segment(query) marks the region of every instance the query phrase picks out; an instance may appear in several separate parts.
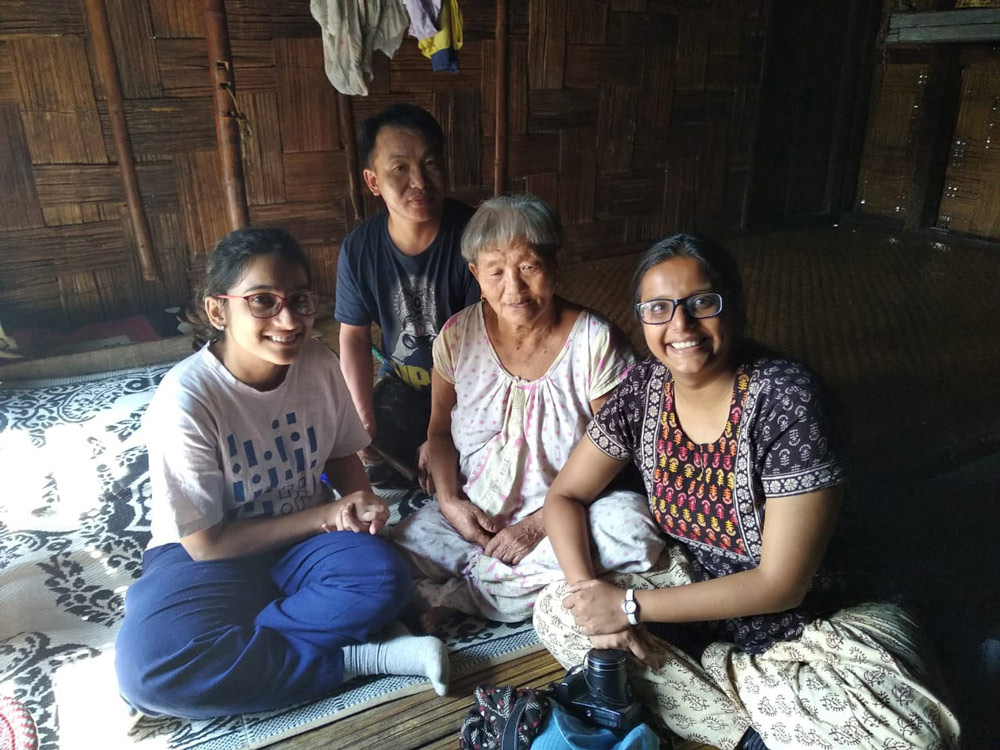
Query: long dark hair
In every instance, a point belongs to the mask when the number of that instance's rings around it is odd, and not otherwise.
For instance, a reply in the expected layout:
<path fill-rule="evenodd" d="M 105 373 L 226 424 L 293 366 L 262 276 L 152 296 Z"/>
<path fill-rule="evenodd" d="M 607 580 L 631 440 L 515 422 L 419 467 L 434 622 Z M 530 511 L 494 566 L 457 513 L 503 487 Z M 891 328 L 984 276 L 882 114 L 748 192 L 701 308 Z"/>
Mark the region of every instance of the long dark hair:
<path fill-rule="evenodd" d="M 641 258 L 632 278 L 631 289 L 633 302 L 639 302 L 642 281 L 647 272 L 664 261 L 679 257 L 693 258 L 702 266 L 714 290 L 724 296 L 723 313 L 734 326 L 737 332 L 742 333 L 746 323 L 746 309 L 742 282 L 738 267 L 732 255 L 716 241 L 707 237 L 695 234 L 678 233 L 657 242 Z"/>
<path fill-rule="evenodd" d="M 285 230 L 273 228 L 242 228 L 229 233 L 219 240 L 206 259 L 204 280 L 196 294 L 187 317 L 193 326 L 193 347 L 197 349 L 209 342 L 220 338 L 221 333 L 210 324 L 204 309 L 205 298 L 227 293 L 244 276 L 252 259 L 261 255 L 271 255 L 299 265 L 303 268 L 310 283 L 312 278 L 308 259 L 295 239 Z"/>

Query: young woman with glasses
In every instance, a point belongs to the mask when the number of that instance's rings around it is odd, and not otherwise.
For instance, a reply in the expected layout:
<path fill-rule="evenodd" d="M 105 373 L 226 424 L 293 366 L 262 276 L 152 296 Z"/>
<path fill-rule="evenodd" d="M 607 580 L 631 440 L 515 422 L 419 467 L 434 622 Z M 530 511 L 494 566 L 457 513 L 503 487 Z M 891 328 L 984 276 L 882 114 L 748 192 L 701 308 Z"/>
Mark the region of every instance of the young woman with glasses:
<path fill-rule="evenodd" d="M 544 589 L 535 606 L 534 623 L 542 641 L 565 667 L 580 663 L 590 647 L 629 649 L 639 662 L 636 678 L 651 710 L 676 735 L 722 748 L 952 748 L 958 744 L 957 719 L 930 689 L 917 626 L 900 607 L 853 598 L 828 546 L 836 523 L 846 473 L 816 375 L 802 365 L 769 352 L 742 337 L 745 320 L 742 286 L 734 259 L 712 240 L 677 234 L 654 245 L 642 259 L 633 280 L 634 303 L 652 357 L 634 368 L 597 414 L 546 495 L 543 519 L 566 580 Z M 632 461 L 643 474 L 652 517 L 671 544 L 655 573 L 594 576 L 585 509 L 613 477 Z"/>
<path fill-rule="evenodd" d="M 371 440 L 356 414 L 335 355 L 311 336 L 317 305 L 306 258 L 291 235 L 276 229 L 242 229 L 225 236 L 208 256 L 201 308 L 203 346 L 166 373 L 143 418 L 149 456 L 152 538 L 144 555 L 142 576 L 127 592 L 124 621 L 116 643 L 116 664 L 122 696 L 143 715 L 174 715 L 194 719 L 271 709 L 320 697 L 355 675 L 388 673 L 427 676 L 443 694 L 447 677 L 447 653 L 438 638 L 412 637 L 393 623 L 412 595 L 412 577 L 397 551 L 376 535 L 388 519 L 388 508 L 372 492 L 357 453 Z"/>

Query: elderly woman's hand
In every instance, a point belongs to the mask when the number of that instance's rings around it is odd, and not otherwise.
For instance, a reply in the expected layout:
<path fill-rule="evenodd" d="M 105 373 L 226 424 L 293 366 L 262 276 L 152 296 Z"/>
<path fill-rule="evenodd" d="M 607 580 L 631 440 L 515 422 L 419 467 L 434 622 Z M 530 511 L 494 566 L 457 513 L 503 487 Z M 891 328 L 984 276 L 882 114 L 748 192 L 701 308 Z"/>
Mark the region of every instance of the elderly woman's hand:
<path fill-rule="evenodd" d="M 498 559 L 511 566 L 516 565 L 528 554 L 533 550 L 545 535 L 544 525 L 539 518 L 539 514 L 535 513 L 512 525 L 507 527 L 496 533 L 484 550 L 485 555 Z"/>
<path fill-rule="evenodd" d="M 490 515 L 468 500 L 459 498 L 446 499 L 439 496 L 438 501 L 440 512 L 464 539 L 485 549 L 489 544 L 496 531 L 497 523 Z"/>
<path fill-rule="evenodd" d="M 629 629 L 629 624 L 621 605 L 624 600 L 625 593 L 622 589 L 596 579 L 578 581 L 570 586 L 570 594 L 563 601 L 563 605 L 572 615 L 584 634 L 591 636 L 618 633 Z"/>

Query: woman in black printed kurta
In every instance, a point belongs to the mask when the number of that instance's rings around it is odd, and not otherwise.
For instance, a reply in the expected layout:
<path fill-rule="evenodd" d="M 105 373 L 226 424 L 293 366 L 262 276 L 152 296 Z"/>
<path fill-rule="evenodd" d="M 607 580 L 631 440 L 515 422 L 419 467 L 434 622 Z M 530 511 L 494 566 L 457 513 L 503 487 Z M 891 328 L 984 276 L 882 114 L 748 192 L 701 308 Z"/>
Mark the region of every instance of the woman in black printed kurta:
<path fill-rule="evenodd" d="M 919 630 L 901 608 L 871 603 L 848 607 L 842 581 L 826 554 L 839 509 L 844 470 L 816 376 L 802 365 L 768 353 L 740 337 L 745 317 L 739 276 L 731 256 L 705 238 L 677 235 L 655 245 L 641 262 L 633 284 L 636 308 L 652 358 L 635 367 L 598 413 L 546 497 L 545 524 L 566 579 L 545 589 L 535 606 L 535 625 L 543 642 L 566 667 L 580 662 L 590 647 L 628 649 L 640 662 L 639 688 L 649 706 L 678 735 L 724 748 L 949 748 L 958 745 L 958 725 L 953 715 L 928 687 L 929 679 L 918 649 Z M 675 543 L 658 571 L 594 579 L 584 508 L 630 460 L 641 469 L 654 520 Z"/>

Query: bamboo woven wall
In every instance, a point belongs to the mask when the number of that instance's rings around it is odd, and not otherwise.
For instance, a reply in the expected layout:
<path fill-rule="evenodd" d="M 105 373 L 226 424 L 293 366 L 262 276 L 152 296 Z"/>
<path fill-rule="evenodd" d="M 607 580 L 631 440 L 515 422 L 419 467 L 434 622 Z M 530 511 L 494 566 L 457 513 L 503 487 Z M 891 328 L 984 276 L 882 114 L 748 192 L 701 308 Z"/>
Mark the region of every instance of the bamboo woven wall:
<path fill-rule="evenodd" d="M 1000 60 L 974 62 L 964 67 L 962 74 L 963 95 L 951 148 L 937 226 L 976 235 L 1000 239 L 1000 103 Z"/>
<path fill-rule="evenodd" d="M 141 196 L 162 281 L 143 282 L 116 158 L 109 109 L 80 0 L 0 2 L 0 320 L 6 325 L 72 326 L 186 302 L 206 252 L 227 229 L 202 0 L 105 0 Z M 507 190 L 531 190 L 555 204 L 568 227 L 567 256 L 593 258 L 636 250 L 675 228 L 715 231 L 742 223 L 766 28 L 766 0 L 510 0 L 508 11 Z M 337 248 L 345 232 L 380 206 L 365 195 L 357 217 L 351 199 L 340 106 L 355 124 L 394 100 L 412 101 L 434 111 L 450 135 L 448 158 L 454 192 L 472 203 L 492 192 L 494 166 L 495 3 L 462 0 L 466 36 L 458 74 L 434 73 L 409 38 L 391 62 L 377 52 L 370 97 L 341 99 L 325 79 L 318 26 L 310 16 L 308 0 L 226 0 L 238 108 L 245 117 L 244 170 L 251 223 L 287 227 L 308 248 L 321 292 L 333 294 Z"/>

